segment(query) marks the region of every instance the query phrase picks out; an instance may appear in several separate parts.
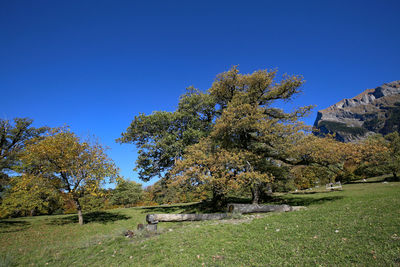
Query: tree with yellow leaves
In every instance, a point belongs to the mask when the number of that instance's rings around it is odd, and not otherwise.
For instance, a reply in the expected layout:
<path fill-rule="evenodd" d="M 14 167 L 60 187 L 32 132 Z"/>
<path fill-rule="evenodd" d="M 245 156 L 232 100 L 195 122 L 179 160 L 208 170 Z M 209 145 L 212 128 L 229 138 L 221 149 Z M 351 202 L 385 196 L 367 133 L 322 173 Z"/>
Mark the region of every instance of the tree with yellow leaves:
<path fill-rule="evenodd" d="M 113 162 L 105 153 L 104 147 L 97 143 L 92 144 L 87 141 L 83 141 L 68 129 L 64 128 L 52 130 L 49 135 L 42 140 L 36 143 L 28 145 L 25 151 L 21 157 L 25 172 L 38 178 L 48 179 L 48 183 L 55 179 L 60 183 L 60 189 L 71 196 L 74 202 L 78 212 L 79 224 L 83 224 L 82 207 L 78 199 L 86 194 L 94 194 L 98 193 L 102 183 L 107 179 L 111 181 L 118 176 L 118 170 Z"/>
<path fill-rule="evenodd" d="M 61 208 L 63 204 L 62 197 L 59 190 L 60 188 L 58 179 L 48 179 L 39 175 L 35 176 L 28 174 L 24 174 L 20 176 L 15 176 L 10 179 L 10 188 L 5 192 L 4 199 L 0 206 L 0 217 L 32 216 L 38 214 L 50 214 Z"/>
<path fill-rule="evenodd" d="M 400 170 L 400 135 L 398 132 L 394 132 L 384 136 L 378 134 L 370 137 L 365 140 L 360 145 L 360 157 L 359 161 L 360 163 L 359 168 L 355 171 L 359 174 L 365 176 L 373 176 L 392 173 L 394 180 L 399 180 L 398 173 Z"/>
<path fill-rule="evenodd" d="M 311 187 L 318 182 L 333 182 L 338 176 L 342 176 L 346 173 L 350 172 L 353 166 L 358 166 L 361 154 L 359 144 L 345 143 L 338 141 L 332 136 L 328 136 L 324 138 L 309 134 L 298 140 L 297 144 L 291 147 L 290 152 L 292 156 L 292 162 L 293 166 L 291 170 L 296 185 L 299 189 L 303 189 Z"/>

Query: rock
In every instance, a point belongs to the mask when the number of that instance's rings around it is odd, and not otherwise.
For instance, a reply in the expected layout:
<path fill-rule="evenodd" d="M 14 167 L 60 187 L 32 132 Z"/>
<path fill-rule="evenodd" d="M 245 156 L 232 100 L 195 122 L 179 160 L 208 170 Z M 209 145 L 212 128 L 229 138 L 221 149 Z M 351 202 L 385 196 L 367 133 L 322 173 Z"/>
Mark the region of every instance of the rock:
<path fill-rule="evenodd" d="M 377 133 L 386 134 L 395 131 L 400 131 L 400 80 L 385 84 L 374 89 L 368 89 L 356 96 L 350 99 L 345 99 L 325 109 L 318 112 L 316 120 L 314 124 L 315 129 L 314 134 L 318 135 L 335 134 L 337 139 L 344 142 L 351 142 L 361 140 L 372 134 Z"/>
<path fill-rule="evenodd" d="M 150 232 L 156 232 L 157 230 L 157 224 L 147 224 L 146 226 L 146 230 Z"/>
<path fill-rule="evenodd" d="M 127 230 L 124 234 L 125 237 L 131 238 L 135 235 L 133 231 L 129 230 Z"/>

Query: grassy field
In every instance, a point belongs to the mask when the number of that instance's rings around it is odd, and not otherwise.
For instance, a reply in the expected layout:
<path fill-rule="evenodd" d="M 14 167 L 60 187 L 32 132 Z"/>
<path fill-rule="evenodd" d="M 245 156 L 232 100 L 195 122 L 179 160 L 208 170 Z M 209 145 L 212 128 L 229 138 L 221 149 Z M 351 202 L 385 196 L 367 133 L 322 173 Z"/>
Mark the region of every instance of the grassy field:
<path fill-rule="evenodd" d="M 184 206 L 122 209 L 104 212 L 86 214 L 85 219 L 87 223 L 83 226 L 77 225 L 77 216 L 71 215 L 28 217 L 0 221 L 0 266 L 244 266 L 294 266 L 400 266 L 400 182 L 382 182 L 344 185 L 344 191 L 330 192 L 312 192 L 282 195 L 277 198 L 275 202 L 306 206 L 304 210 L 286 213 L 275 213 L 259 215 L 235 216 L 230 220 L 185 223 L 159 223 L 160 233 L 154 235 L 139 233 L 133 238 L 124 237 L 123 232 L 128 229 L 136 229 L 137 223 L 144 223 L 146 213 L 182 212 L 196 209 L 196 205 Z"/>

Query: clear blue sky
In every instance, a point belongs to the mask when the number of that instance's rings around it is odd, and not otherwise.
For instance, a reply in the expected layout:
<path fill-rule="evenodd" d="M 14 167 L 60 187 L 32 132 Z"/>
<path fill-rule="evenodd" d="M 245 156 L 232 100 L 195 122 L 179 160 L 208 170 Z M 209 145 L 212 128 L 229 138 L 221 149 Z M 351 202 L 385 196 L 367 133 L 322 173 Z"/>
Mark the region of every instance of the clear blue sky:
<path fill-rule="evenodd" d="M 136 157 L 134 145 L 116 145 L 115 140 L 128 127 L 134 116 L 141 112 L 148 114 L 155 110 L 174 111 L 179 97 L 188 86 L 192 85 L 203 90 L 208 89 L 217 74 L 237 64 L 242 72 L 252 72 L 259 69 L 278 68 L 281 73 L 302 74 L 305 78 L 304 94 L 295 99 L 291 105 L 297 106 L 313 104 L 318 106 L 305 123 L 312 124 L 318 111 L 345 98 L 353 97 L 362 91 L 400 78 L 400 0 L 354 1 L 296 1 L 85 1 L 26 1 L 0 0 L 0 118 L 29 117 L 34 119 L 36 126 L 48 125 L 53 127 L 67 124 L 80 136 L 94 134 L 111 149 L 108 153 L 113 158 L 125 177 L 138 181 L 132 170 Z"/>

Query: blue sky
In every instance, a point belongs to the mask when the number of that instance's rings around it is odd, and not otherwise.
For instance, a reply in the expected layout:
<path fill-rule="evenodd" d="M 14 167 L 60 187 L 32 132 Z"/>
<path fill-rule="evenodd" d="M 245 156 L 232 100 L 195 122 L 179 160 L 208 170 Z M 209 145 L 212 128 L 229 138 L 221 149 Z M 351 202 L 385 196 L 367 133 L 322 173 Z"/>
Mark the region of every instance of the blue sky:
<path fill-rule="evenodd" d="M 208 89 L 218 73 L 228 70 L 233 65 L 239 65 L 241 72 L 245 73 L 267 68 L 279 68 L 279 73 L 302 74 L 307 82 L 303 87 L 304 93 L 293 101 L 289 107 L 313 104 L 317 106 L 311 116 L 304 121 L 308 124 L 314 123 L 317 110 L 325 108 L 345 98 L 351 98 L 367 88 L 373 88 L 387 82 L 400 79 L 400 0 L 355 1 L 175 1 L 22 1 L 0 0 L 0 90 L 1 96 L 0 117 L 7 120 L 16 117 L 28 117 L 34 119 L 36 126 L 48 125 L 54 127 L 66 124 L 80 136 L 96 135 L 102 143 L 111 148 L 108 153 L 120 168 L 125 177 L 138 181 L 132 169 L 136 158 L 135 147 L 131 145 L 118 145 L 115 141 L 139 112 L 149 114 L 155 110 L 174 111 L 179 97 L 188 86 L 192 85 L 203 90 Z"/>

